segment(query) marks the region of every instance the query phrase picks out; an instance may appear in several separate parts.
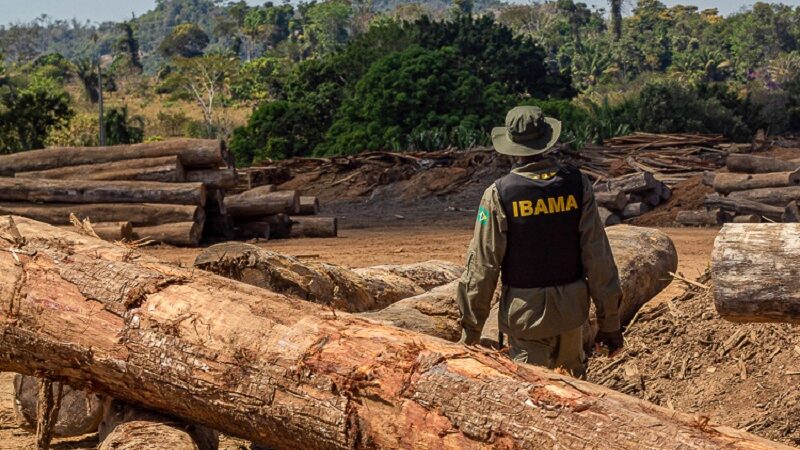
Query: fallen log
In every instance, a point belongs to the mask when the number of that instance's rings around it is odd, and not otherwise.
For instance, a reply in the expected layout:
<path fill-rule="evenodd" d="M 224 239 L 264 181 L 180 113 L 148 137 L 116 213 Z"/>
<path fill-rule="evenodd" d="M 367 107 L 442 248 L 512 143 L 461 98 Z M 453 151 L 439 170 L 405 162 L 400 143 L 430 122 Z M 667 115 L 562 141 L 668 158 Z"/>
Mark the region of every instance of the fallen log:
<path fill-rule="evenodd" d="M 8 202 L 79 203 L 145 203 L 178 204 L 204 206 L 206 199 L 205 187 L 200 183 L 169 183 L 126 181 L 101 181 L 0 178 L 0 200 Z"/>
<path fill-rule="evenodd" d="M 237 224 L 234 228 L 234 238 L 241 240 L 259 239 L 268 240 L 271 234 L 271 227 L 269 221 L 251 221 L 249 222 L 242 222 Z"/>
<path fill-rule="evenodd" d="M 296 214 L 299 210 L 299 195 L 297 191 L 252 192 L 260 189 L 256 189 L 232 196 L 226 197 L 224 200 L 226 212 L 234 217 L 254 217 L 278 214 Z"/>
<path fill-rule="evenodd" d="M 202 238 L 204 223 L 192 222 L 179 222 L 152 226 L 140 227 L 134 227 L 134 233 L 138 239 L 179 246 L 197 246 Z"/>
<path fill-rule="evenodd" d="M 16 215 L 55 225 L 70 225 L 69 215 L 73 214 L 81 220 L 88 219 L 94 223 L 128 221 L 134 226 L 145 226 L 176 222 L 203 222 L 205 218 L 205 212 L 203 208 L 195 205 L 180 205 L 145 203 L 107 203 L 85 204 L 45 204 L 23 203 L 0 203 L 0 215 Z"/>
<path fill-rule="evenodd" d="M 36 372 L 79 387 L 89 384 L 99 392 L 276 449 L 422 448 L 469 449 L 579 447 L 591 446 L 624 449 L 679 447 L 686 448 L 776 449 L 789 447 L 707 421 L 698 427 L 696 417 L 672 411 L 587 382 L 576 380 L 536 366 L 518 365 L 497 354 L 463 346 L 342 313 L 205 273 L 168 265 L 127 249 L 21 218 L 4 218 L 0 231 L 0 321 L 0 369 L 28 374 Z"/>
<path fill-rule="evenodd" d="M 303 216 L 299 217 L 292 217 L 292 224 L 290 236 L 296 238 L 333 238 L 338 236 L 338 220 L 334 217 L 308 216 Z"/>
<path fill-rule="evenodd" d="M 163 157 L 118 161 L 106 163 L 62 167 L 40 171 L 24 172 L 16 172 L 15 178 L 60 179 L 92 180 L 96 181 L 111 180 L 170 182 L 175 183 L 187 181 L 186 173 L 178 156 L 167 156 Z"/>
<path fill-rule="evenodd" d="M 105 147 L 88 147 L 52 148 L 29 151 L 0 156 L 0 176 L 12 176 L 18 172 L 38 171 L 63 167 L 96 164 L 118 161 L 171 156 L 179 156 L 184 168 L 200 168 L 230 166 L 231 157 L 223 142 L 218 140 L 180 139 L 158 142 Z"/>
<path fill-rule="evenodd" d="M 342 311 L 359 312 L 383 308 L 399 300 L 420 294 L 429 289 L 457 279 L 463 270 L 460 266 L 440 261 L 436 261 L 400 266 L 382 266 L 352 270 L 330 264 L 307 261 L 269 251 L 252 245 L 236 242 L 228 242 L 215 245 L 206 249 L 196 258 L 194 266 L 245 283 L 300 299 L 331 306 Z"/>
<path fill-rule="evenodd" d="M 213 169 L 207 169 L 186 171 L 185 177 L 185 181 L 190 182 L 197 182 L 205 184 L 207 188 L 222 190 L 235 188 L 237 184 L 237 177 L 235 168 L 217 168 Z"/>
<path fill-rule="evenodd" d="M 632 174 L 602 182 L 597 184 L 594 188 L 596 192 L 607 192 L 620 191 L 624 193 L 638 193 L 656 189 L 660 182 L 655 179 L 652 173 L 646 172 L 637 172 Z"/>
<path fill-rule="evenodd" d="M 638 202 L 634 203 L 631 203 L 626 206 L 620 214 L 622 219 L 625 220 L 633 218 L 638 217 L 652 210 L 652 208 L 647 204 L 643 202 Z"/>
<path fill-rule="evenodd" d="M 782 172 L 755 174 L 727 173 L 721 173 L 716 176 L 714 184 L 714 189 L 723 194 L 728 194 L 732 192 L 764 188 L 773 188 L 797 186 L 800 185 L 800 169 L 790 172 Z"/>
<path fill-rule="evenodd" d="M 732 192 L 728 197 L 733 199 L 742 200 L 748 200 L 774 206 L 783 207 L 793 201 L 800 201 L 800 186 L 792 186 L 794 187 L 772 188 L 766 188 Z"/>
<path fill-rule="evenodd" d="M 103 404 L 98 396 L 71 388 L 64 384 L 62 392 L 61 405 L 54 429 L 54 437 L 73 437 L 96 432 L 103 416 Z M 37 402 L 39 394 L 38 381 L 35 377 L 17 374 L 14 378 L 14 411 L 18 422 L 21 427 L 29 431 L 34 431 L 37 427 Z"/>
<path fill-rule="evenodd" d="M 97 430 L 100 444 L 97 450 L 217 450 L 219 446 L 219 437 L 218 433 L 205 427 L 187 424 L 175 418 L 127 404 L 118 400 L 107 398 L 104 403 L 102 421 Z"/>
<path fill-rule="evenodd" d="M 736 322 L 784 322 L 800 324 L 800 290 L 796 288 L 800 280 L 797 269 L 800 265 L 800 224 L 729 224 L 722 229 L 716 240 L 712 254 L 711 270 L 715 307 L 722 318 Z"/>
<path fill-rule="evenodd" d="M 714 209 L 712 210 L 695 210 L 681 211 L 677 213 L 676 222 L 679 224 L 689 226 L 715 226 L 721 224 L 725 221 L 726 215 L 721 209 Z"/>
<path fill-rule="evenodd" d="M 616 225 L 621 223 L 620 217 L 616 214 L 603 207 L 599 207 L 598 210 L 601 221 L 605 227 Z"/>
<path fill-rule="evenodd" d="M 745 214 L 743 215 L 739 215 L 735 216 L 732 220 L 733 223 L 762 223 L 762 217 L 758 215 L 754 214 Z"/>
<path fill-rule="evenodd" d="M 747 154 L 732 154 L 727 157 L 726 164 L 727 168 L 730 172 L 753 173 L 764 173 L 794 171 L 800 169 L 800 161 L 789 161 L 766 157 Z"/>
<path fill-rule="evenodd" d="M 299 200 L 299 211 L 296 215 L 318 215 L 320 208 L 320 204 L 318 198 L 314 196 L 301 196 Z"/>
<path fill-rule="evenodd" d="M 595 198 L 598 205 L 612 211 L 620 211 L 628 204 L 628 196 L 624 193 L 620 191 L 612 191 L 610 192 L 598 192 L 595 194 Z"/>
<path fill-rule="evenodd" d="M 744 199 L 736 199 L 728 197 L 723 197 L 716 195 L 706 196 L 704 202 L 704 206 L 714 209 L 719 208 L 723 210 L 733 212 L 737 214 L 755 214 L 766 218 L 773 221 L 781 221 L 787 209 Z"/>
<path fill-rule="evenodd" d="M 713 187 L 716 179 L 717 173 L 712 171 L 704 171 L 702 177 L 702 184 L 706 186 Z"/>
<path fill-rule="evenodd" d="M 91 229 L 99 238 L 110 242 L 123 241 L 132 241 L 135 235 L 133 231 L 133 228 L 130 222 L 101 222 L 99 223 L 90 223 Z M 75 228 L 73 224 L 72 226 L 64 226 L 69 229 Z"/>
<path fill-rule="evenodd" d="M 290 238 L 293 223 L 290 217 L 285 214 L 276 214 L 260 218 L 260 220 L 266 220 L 270 225 L 270 239 L 285 239 Z"/>

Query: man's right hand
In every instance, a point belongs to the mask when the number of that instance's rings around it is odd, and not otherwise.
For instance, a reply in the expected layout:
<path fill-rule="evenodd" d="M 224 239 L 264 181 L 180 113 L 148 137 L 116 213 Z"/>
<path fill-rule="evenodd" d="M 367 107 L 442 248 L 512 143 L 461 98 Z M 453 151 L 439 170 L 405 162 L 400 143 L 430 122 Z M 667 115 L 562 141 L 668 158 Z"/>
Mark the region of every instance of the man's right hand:
<path fill-rule="evenodd" d="M 624 346 L 624 339 L 621 329 L 613 332 L 609 332 L 599 331 L 596 337 L 595 343 L 599 345 L 604 346 L 609 349 L 609 354 L 613 354 L 619 350 Z"/>

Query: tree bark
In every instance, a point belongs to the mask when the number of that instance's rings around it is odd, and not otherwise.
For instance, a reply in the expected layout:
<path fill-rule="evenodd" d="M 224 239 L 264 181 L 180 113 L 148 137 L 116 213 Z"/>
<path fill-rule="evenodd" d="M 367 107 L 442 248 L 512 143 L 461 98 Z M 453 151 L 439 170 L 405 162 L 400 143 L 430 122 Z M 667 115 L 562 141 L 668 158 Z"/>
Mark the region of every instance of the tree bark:
<path fill-rule="evenodd" d="M 677 213 L 676 221 L 678 224 L 690 226 L 715 226 L 723 223 L 725 219 L 725 214 L 719 209 L 712 210 L 695 210 L 681 211 Z"/>
<path fill-rule="evenodd" d="M 598 209 L 601 221 L 606 227 L 616 225 L 621 223 L 621 219 L 617 214 L 613 213 L 607 209 L 600 206 Z"/>
<path fill-rule="evenodd" d="M 371 268 L 352 270 L 331 264 L 300 260 L 293 257 L 272 252 L 253 245 L 236 242 L 228 242 L 209 247 L 196 258 L 194 267 L 262 288 L 301 299 L 330 306 L 342 311 L 357 312 L 380 309 L 399 300 L 420 294 L 429 289 L 457 279 L 463 270 L 461 266 L 437 261 L 401 266 L 379 266 Z"/>
<path fill-rule="evenodd" d="M 594 188 L 596 192 L 609 192 L 620 191 L 624 193 L 637 193 L 644 192 L 655 189 L 660 182 L 656 180 L 652 174 L 648 172 L 640 172 L 613 179 L 596 184 Z"/>
<path fill-rule="evenodd" d="M 724 319 L 737 322 L 784 322 L 800 324 L 800 277 L 797 270 L 800 265 L 800 224 L 729 224 L 724 227 L 716 239 L 712 255 L 711 272 L 713 283 L 715 305 L 718 312 Z"/>
<path fill-rule="evenodd" d="M 226 212 L 234 217 L 256 217 L 283 213 L 291 215 L 299 212 L 299 195 L 297 191 L 278 191 L 266 193 L 247 191 L 241 194 L 230 196 L 225 198 L 225 204 Z"/>
<path fill-rule="evenodd" d="M 206 188 L 200 183 L 169 183 L 126 181 L 101 181 L 0 178 L 0 200 L 10 202 L 69 203 L 155 203 L 205 206 Z"/>
<path fill-rule="evenodd" d="M 204 223 L 192 222 L 181 222 L 143 227 L 134 227 L 134 234 L 140 239 L 150 240 L 156 242 L 178 246 L 197 246 L 202 238 Z"/>
<path fill-rule="evenodd" d="M 610 192 L 598 192 L 595 194 L 595 198 L 598 205 L 612 211 L 621 211 L 628 204 L 628 196 L 624 193 L 620 191 L 612 191 Z"/>
<path fill-rule="evenodd" d="M 130 241 L 134 240 L 134 235 L 133 228 L 130 222 L 101 222 L 99 223 L 91 223 L 91 227 L 95 234 L 102 239 L 110 242 L 123 241 L 123 240 Z M 74 230 L 74 225 L 72 226 L 64 226 L 65 228 Z"/>
<path fill-rule="evenodd" d="M 105 163 L 63 167 L 39 171 L 25 172 L 19 172 L 15 174 L 15 178 L 62 179 L 92 180 L 96 181 L 111 180 L 170 182 L 174 183 L 186 181 L 186 173 L 178 156 L 165 156 L 167 157 L 150 158 L 120 161 Z"/>
<path fill-rule="evenodd" d="M 338 236 L 338 220 L 334 217 L 308 216 L 302 216 L 300 217 L 292 217 L 291 237 L 320 238 L 333 238 Z"/>
<path fill-rule="evenodd" d="M 792 172 L 780 172 L 757 174 L 721 173 L 715 177 L 714 188 L 716 191 L 724 194 L 728 194 L 735 191 L 743 191 L 762 188 L 773 188 L 797 186 L 800 185 L 800 169 Z"/>
<path fill-rule="evenodd" d="M 800 161 L 788 161 L 772 158 L 747 154 L 732 154 L 727 157 L 726 166 L 730 172 L 751 173 L 756 174 L 778 172 L 794 171 L 800 169 Z"/>
<path fill-rule="evenodd" d="M 0 215 L 16 215 L 55 225 L 70 225 L 69 215 L 73 214 L 81 220 L 88 219 L 93 223 L 129 221 L 133 226 L 147 226 L 165 223 L 194 221 L 202 223 L 205 219 L 205 210 L 201 207 L 190 205 L 179 205 L 136 203 L 63 204 L 4 203 L 0 203 Z"/>
<path fill-rule="evenodd" d="M 253 221 L 249 222 L 238 223 L 234 229 L 234 233 L 235 239 L 243 240 L 256 239 L 260 239 L 269 240 L 271 233 L 271 224 L 267 221 Z"/>
<path fill-rule="evenodd" d="M 621 219 L 625 220 L 633 218 L 638 217 L 652 210 L 652 208 L 647 204 L 643 202 L 638 202 L 629 204 L 624 208 L 621 214 Z"/>
<path fill-rule="evenodd" d="M 107 398 L 104 403 L 102 421 L 98 430 L 100 444 L 98 450 L 216 450 L 219 446 L 219 436 L 217 432 L 201 426 L 187 424 L 175 418 L 127 404 L 118 400 Z"/>
<path fill-rule="evenodd" d="M 214 189 L 223 190 L 235 188 L 237 184 L 237 179 L 236 170 L 233 168 L 224 168 L 220 169 L 214 169 L 192 170 L 186 172 L 186 182 L 199 182 L 205 184 L 210 189 Z"/>
<path fill-rule="evenodd" d="M 59 384 L 55 384 L 49 379 L 43 378 L 37 380 L 38 394 L 36 421 L 36 438 L 38 450 L 49 450 L 51 442 L 54 436 L 55 428 L 59 415 L 63 390 L 63 385 Z"/>
<path fill-rule="evenodd" d="M 755 214 L 769 219 L 773 221 L 781 221 L 786 209 L 744 199 L 737 199 L 713 195 L 707 197 L 704 201 L 704 206 L 711 208 L 718 208 L 738 214 Z"/>
<path fill-rule="evenodd" d="M 12 176 L 18 172 L 38 171 L 63 167 L 96 164 L 118 161 L 171 156 L 179 156 L 184 168 L 200 168 L 230 166 L 231 158 L 223 142 L 218 140 L 180 139 L 159 142 L 103 147 L 50 148 L 0 156 L 0 176 Z"/>
<path fill-rule="evenodd" d="M 314 196 L 300 196 L 300 202 L 299 211 L 296 215 L 302 215 L 306 216 L 311 215 L 318 215 L 320 208 L 320 204 L 318 198 Z"/>
<path fill-rule="evenodd" d="M 103 406 L 101 400 L 95 395 L 82 391 L 64 385 L 61 405 L 54 430 L 55 437 L 73 437 L 96 432 L 103 415 Z M 39 388 L 35 377 L 17 374 L 14 379 L 14 408 L 18 421 L 23 428 L 29 430 L 35 430 L 37 426 L 37 402 L 39 394 Z"/>
<path fill-rule="evenodd" d="M 711 423 L 698 424 L 698 419 L 535 366 L 516 364 L 499 355 L 355 317 L 205 273 L 169 265 L 121 247 L 20 218 L 5 218 L 0 226 L 0 369 L 29 374 L 38 371 L 76 386 L 88 385 L 108 395 L 278 449 L 426 448 L 459 449 L 607 447 L 621 449 L 660 448 L 703 448 L 763 449 L 788 448 L 743 432 Z"/>
<path fill-rule="evenodd" d="M 729 198 L 740 200 L 747 200 L 785 208 L 787 204 L 793 201 L 800 201 L 800 186 L 793 187 L 773 188 L 765 188 L 733 192 L 729 194 Z"/>
<path fill-rule="evenodd" d="M 754 214 L 746 214 L 744 215 L 739 215 L 735 216 L 732 220 L 733 223 L 762 223 L 762 217 L 758 215 Z"/>

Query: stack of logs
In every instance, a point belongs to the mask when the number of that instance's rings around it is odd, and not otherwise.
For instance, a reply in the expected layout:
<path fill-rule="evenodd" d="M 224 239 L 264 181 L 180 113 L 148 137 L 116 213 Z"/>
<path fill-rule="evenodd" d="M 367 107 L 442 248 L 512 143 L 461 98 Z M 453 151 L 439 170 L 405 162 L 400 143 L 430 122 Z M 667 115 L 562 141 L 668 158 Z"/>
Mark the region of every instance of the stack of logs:
<path fill-rule="evenodd" d="M 594 187 L 596 200 L 599 206 L 600 215 L 605 227 L 621 223 L 622 220 L 632 219 L 648 212 L 663 202 L 669 200 L 672 195 L 671 189 L 660 181 L 656 180 L 652 173 L 646 172 L 638 172 L 617 178 L 596 183 Z"/>
<path fill-rule="evenodd" d="M 779 222 L 800 222 L 800 214 L 797 203 L 800 199 L 800 160 L 788 161 L 772 158 L 747 154 L 731 154 L 728 158 L 726 164 L 728 172 L 707 174 L 703 183 L 714 187 L 716 193 L 707 197 L 704 202 L 705 210 L 683 211 L 678 214 L 676 221 L 680 224 L 690 226 L 713 226 L 728 222 L 742 223 Z"/>
<path fill-rule="evenodd" d="M 279 239 L 293 237 L 336 237 L 338 233 L 338 226 L 336 217 L 319 217 L 320 203 L 316 196 L 301 196 L 299 192 L 294 190 L 277 190 L 274 185 L 263 185 L 225 198 L 226 223 L 224 228 L 232 231 L 230 235 L 225 237 L 236 239 Z"/>

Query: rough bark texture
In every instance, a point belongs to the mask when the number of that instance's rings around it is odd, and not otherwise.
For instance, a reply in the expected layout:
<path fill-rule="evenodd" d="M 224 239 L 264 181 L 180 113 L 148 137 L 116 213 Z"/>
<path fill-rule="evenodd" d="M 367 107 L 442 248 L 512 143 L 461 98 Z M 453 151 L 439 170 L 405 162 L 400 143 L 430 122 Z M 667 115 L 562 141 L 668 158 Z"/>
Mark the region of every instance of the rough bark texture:
<path fill-rule="evenodd" d="M 107 163 L 62 167 L 40 171 L 26 172 L 19 172 L 14 175 L 18 178 L 70 179 L 87 180 L 119 180 L 142 181 L 173 182 L 186 182 L 186 173 L 178 156 L 167 156 L 165 157 L 118 161 Z"/>
<path fill-rule="evenodd" d="M 219 435 L 214 431 L 201 426 L 187 424 L 175 418 L 130 405 L 120 401 L 107 398 L 104 403 L 102 421 L 98 430 L 100 443 L 99 450 L 216 450 L 219 446 Z"/>
<path fill-rule="evenodd" d="M 732 154 L 727 157 L 726 166 L 730 172 L 755 173 L 764 173 L 777 172 L 794 171 L 800 168 L 800 161 L 787 161 L 773 158 L 744 154 Z"/>
<path fill-rule="evenodd" d="M 600 206 L 613 211 L 620 211 L 628 204 L 628 196 L 624 193 L 620 191 L 612 191 L 610 192 L 599 192 L 595 194 L 596 201 Z"/>
<path fill-rule="evenodd" d="M 307 261 L 276 253 L 248 244 L 236 242 L 229 242 L 212 246 L 205 250 L 196 258 L 195 267 L 275 292 L 333 307 L 339 310 L 350 312 L 358 312 L 379 309 L 399 300 L 420 294 L 425 291 L 457 279 L 463 270 L 460 266 L 440 261 L 436 261 L 400 266 L 381 266 L 352 270 L 331 264 Z"/>
<path fill-rule="evenodd" d="M 134 226 L 146 226 L 164 223 L 196 221 L 201 222 L 205 221 L 205 212 L 202 207 L 191 205 L 180 205 L 141 203 L 108 203 L 86 204 L 43 204 L 21 203 L 0 203 L 0 215 L 16 215 L 55 225 L 70 225 L 69 215 L 73 214 L 80 219 L 89 219 L 92 223 L 128 221 Z"/>
<path fill-rule="evenodd" d="M 301 217 L 292 217 L 291 237 L 322 238 L 333 238 L 338 236 L 338 219 L 334 217 L 308 216 Z"/>
<path fill-rule="evenodd" d="M 621 223 L 620 217 L 616 214 L 603 207 L 598 208 L 601 221 L 606 227 L 616 225 Z"/>
<path fill-rule="evenodd" d="M 187 182 L 198 182 L 203 183 L 210 189 L 230 189 L 235 187 L 237 183 L 237 176 L 234 168 L 225 168 L 223 169 L 216 169 L 194 170 L 186 171 L 186 175 L 185 178 Z"/>
<path fill-rule="evenodd" d="M 103 222 L 99 223 L 91 223 L 91 230 L 99 237 L 104 240 L 112 242 L 127 240 L 128 241 L 132 241 L 134 237 L 133 226 L 128 222 Z M 69 228 L 75 228 L 73 226 Z"/>
<path fill-rule="evenodd" d="M 71 166 L 98 164 L 117 161 L 172 156 L 179 156 L 184 168 L 196 168 L 217 167 L 230 164 L 230 156 L 223 142 L 218 140 L 181 139 L 158 142 L 105 147 L 50 148 L 0 156 L 0 176 L 12 176 L 18 172 L 38 171 Z"/>
<path fill-rule="evenodd" d="M 299 210 L 299 195 L 297 191 L 278 191 L 266 193 L 247 191 L 241 194 L 230 196 L 225 198 L 225 204 L 226 212 L 235 217 L 254 217 L 270 215 L 282 213 L 287 214 L 296 214 Z"/>
<path fill-rule="evenodd" d="M 728 197 L 737 200 L 747 200 L 785 208 L 791 201 L 800 201 L 800 186 L 776 188 L 766 188 L 732 192 Z"/>
<path fill-rule="evenodd" d="M 512 448 L 610 448 L 761 449 L 788 448 L 749 434 L 662 408 L 611 390 L 533 366 L 518 365 L 497 354 L 463 346 L 342 313 L 205 273 L 171 266 L 117 246 L 19 218 L 5 218 L 0 229 L 0 369 L 29 374 L 37 371 L 77 386 L 91 384 L 97 391 L 280 450 L 301 448 L 309 450 L 387 448 L 485 449 Z"/>
<path fill-rule="evenodd" d="M 49 450 L 51 442 L 55 433 L 55 427 L 58 419 L 63 391 L 63 385 L 59 383 L 55 385 L 52 380 L 43 378 L 37 380 L 38 391 L 36 436 L 37 446 L 37 450 Z"/>
<path fill-rule="evenodd" d="M 137 238 L 178 246 L 194 246 L 198 245 L 202 237 L 204 224 L 195 222 L 181 222 L 145 227 L 139 227 L 133 228 Z"/>
<path fill-rule="evenodd" d="M 56 437 L 72 437 L 96 432 L 103 416 L 103 404 L 98 396 L 75 389 L 68 386 L 63 386 L 63 392 L 60 409 L 54 431 Z M 14 379 L 14 409 L 20 426 L 28 430 L 35 430 L 37 426 L 37 402 L 39 390 L 36 377 L 17 374 Z"/>
<path fill-rule="evenodd" d="M 620 191 L 624 193 L 629 193 L 644 192 L 655 189 L 660 184 L 650 172 L 640 172 L 622 177 L 599 183 L 594 187 L 596 192 L 607 192 Z"/>
<path fill-rule="evenodd" d="M 690 226 L 715 226 L 724 222 L 726 216 L 727 215 L 717 208 L 713 210 L 697 210 L 681 211 L 677 213 L 676 221 L 678 224 Z"/>
<path fill-rule="evenodd" d="M 734 199 L 729 197 L 713 196 L 708 196 L 704 201 L 704 205 L 708 208 L 720 208 L 727 211 L 731 211 L 737 214 L 755 214 L 769 219 L 775 221 L 781 221 L 786 209 L 744 199 Z"/>
<path fill-rule="evenodd" d="M 317 197 L 313 196 L 300 196 L 300 202 L 298 215 L 315 215 L 319 213 L 320 207 L 320 203 Z"/>
<path fill-rule="evenodd" d="M 727 224 L 721 231 L 716 240 L 712 256 L 711 271 L 716 309 L 723 318 L 737 322 L 786 322 L 800 324 L 800 261 L 800 224 Z"/>
<path fill-rule="evenodd" d="M 170 183 L 123 181 L 101 181 L 0 178 L 0 200 L 12 202 L 77 203 L 151 203 L 193 205 L 204 206 L 206 198 L 205 187 L 199 183 Z"/>
<path fill-rule="evenodd" d="M 765 188 L 788 187 L 800 185 L 800 170 L 789 172 L 780 172 L 756 174 L 726 173 L 719 173 L 716 177 L 714 183 L 715 191 L 726 194 L 736 191 L 742 191 L 754 189 Z"/>

